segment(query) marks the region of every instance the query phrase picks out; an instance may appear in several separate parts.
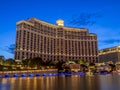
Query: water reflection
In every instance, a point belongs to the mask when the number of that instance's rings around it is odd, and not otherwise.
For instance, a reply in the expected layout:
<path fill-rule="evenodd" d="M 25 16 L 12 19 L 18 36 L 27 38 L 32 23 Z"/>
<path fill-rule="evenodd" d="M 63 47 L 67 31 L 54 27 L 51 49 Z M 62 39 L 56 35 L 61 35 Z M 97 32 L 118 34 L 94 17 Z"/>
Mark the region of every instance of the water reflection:
<path fill-rule="evenodd" d="M 82 77 L 80 76 L 66 76 L 68 77 L 62 76 L 58 76 L 36 77 L 17 78 L 1 78 L 0 81 L 0 90 L 119 90 L 120 88 L 120 76 L 116 75 L 112 75 L 113 74 L 109 75 L 102 75 L 89 77 L 89 76 Z"/>
<path fill-rule="evenodd" d="M 101 85 L 100 89 L 101 87 L 101 90 L 120 90 L 120 76 L 116 75 L 108 75 L 104 76 L 101 76 L 100 81 Z"/>
<path fill-rule="evenodd" d="M 10 84 L 8 80 L 6 79 L 0 79 L 0 90 L 8 90 L 10 89 Z M 2 88 L 3 89 L 1 89 L 1 88 Z"/>

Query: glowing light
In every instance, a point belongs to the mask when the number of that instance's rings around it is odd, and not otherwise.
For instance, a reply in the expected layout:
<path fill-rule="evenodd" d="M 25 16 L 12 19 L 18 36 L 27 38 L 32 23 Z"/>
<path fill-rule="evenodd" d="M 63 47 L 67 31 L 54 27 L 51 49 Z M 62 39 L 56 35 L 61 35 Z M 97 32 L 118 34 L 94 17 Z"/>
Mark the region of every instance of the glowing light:
<path fill-rule="evenodd" d="M 45 73 L 41 76 L 47 76 L 47 74 Z"/>
<path fill-rule="evenodd" d="M 52 76 L 52 73 L 49 73 L 48 76 Z"/>
<path fill-rule="evenodd" d="M 25 74 L 20 75 L 23 77 L 24 77 L 28 76 Z"/>
<path fill-rule="evenodd" d="M 5 74 L 5 78 L 9 78 L 11 76 L 9 74 Z"/>
<path fill-rule="evenodd" d="M 35 75 L 31 73 L 30 75 L 29 73 L 29 77 L 33 77 Z"/>
<path fill-rule="evenodd" d="M 39 72 L 38 74 L 37 72 L 36 76 L 40 76 Z"/>
<path fill-rule="evenodd" d="M 53 76 L 57 76 L 56 72 L 55 74 L 54 72 Z"/>
<path fill-rule="evenodd" d="M 66 74 L 64 72 L 60 72 L 60 75 L 64 76 Z"/>
<path fill-rule="evenodd" d="M 59 26 L 64 26 L 64 21 L 61 19 L 60 19 L 56 21 L 56 24 Z"/>
<path fill-rule="evenodd" d="M 18 77 L 19 75 L 18 74 L 14 74 L 13 77 Z"/>

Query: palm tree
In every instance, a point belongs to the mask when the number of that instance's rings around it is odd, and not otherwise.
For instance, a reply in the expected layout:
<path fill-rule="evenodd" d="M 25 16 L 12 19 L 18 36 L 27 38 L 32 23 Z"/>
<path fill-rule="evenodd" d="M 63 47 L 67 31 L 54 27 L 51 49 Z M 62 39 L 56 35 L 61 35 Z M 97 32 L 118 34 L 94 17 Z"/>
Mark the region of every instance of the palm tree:
<path fill-rule="evenodd" d="M 23 61 L 22 59 L 22 64 L 24 67 L 28 67 L 29 65 L 30 60 L 28 59 L 24 59 Z"/>
<path fill-rule="evenodd" d="M 34 57 L 36 58 L 30 59 L 29 67 L 30 66 L 31 67 L 35 67 L 39 68 L 40 66 L 44 66 L 45 64 L 45 62 L 41 59 L 43 58 L 38 57 Z"/>
<path fill-rule="evenodd" d="M 13 66 L 14 65 L 15 66 L 17 64 L 14 59 L 10 58 L 8 60 L 7 58 L 4 62 L 4 65 L 7 66 Z"/>
<path fill-rule="evenodd" d="M 60 70 L 64 70 L 63 65 L 64 63 L 65 65 L 65 61 L 58 61 L 56 65 L 57 69 L 58 67 L 58 73 Z"/>

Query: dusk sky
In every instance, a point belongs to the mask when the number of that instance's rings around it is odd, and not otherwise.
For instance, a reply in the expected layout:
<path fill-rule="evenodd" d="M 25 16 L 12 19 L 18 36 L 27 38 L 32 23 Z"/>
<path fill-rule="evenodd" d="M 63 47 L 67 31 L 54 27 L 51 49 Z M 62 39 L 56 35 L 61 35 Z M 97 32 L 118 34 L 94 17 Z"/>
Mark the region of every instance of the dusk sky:
<path fill-rule="evenodd" d="M 29 19 L 27 18 L 35 17 L 39 19 L 50 23 L 55 24 L 57 19 L 63 19 L 65 23 L 65 26 L 75 27 L 82 28 L 88 28 L 90 33 L 94 33 L 98 35 L 98 48 L 99 50 L 105 48 L 112 47 L 120 45 L 120 36 L 119 38 L 120 32 L 120 0 L 0 0 L 0 55 L 1 55 L 5 56 L 5 58 L 12 58 L 14 57 L 13 50 L 15 42 L 16 32 L 16 22 L 20 20 Z"/>

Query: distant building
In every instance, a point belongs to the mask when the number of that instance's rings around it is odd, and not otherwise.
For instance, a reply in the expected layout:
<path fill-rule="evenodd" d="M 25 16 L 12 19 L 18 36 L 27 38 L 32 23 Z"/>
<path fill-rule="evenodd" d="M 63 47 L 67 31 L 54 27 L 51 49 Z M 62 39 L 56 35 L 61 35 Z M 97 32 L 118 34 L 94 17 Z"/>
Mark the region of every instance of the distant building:
<path fill-rule="evenodd" d="M 115 46 L 117 47 L 114 47 L 103 49 L 99 51 L 99 61 L 102 62 L 106 62 L 111 61 L 115 63 L 116 62 L 120 61 L 120 46 Z"/>
<path fill-rule="evenodd" d="M 4 56 L 0 56 L 0 59 L 3 60 L 6 58 Z"/>
<path fill-rule="evenodd" d="M 59 60 L 57 61 L 64 60 L 62 61 L 69 60 L 79 60 L 81 59 L 87 61 L 94 62 L 98 62 L 98 46 L 97 35 L 95 34 L 90 34 L 86 28 L 78 28 L 64 27 L 64 21 L 60 19 L 56 21 L 56 25 L 51 24 L 37 19 L 36 18 L 32 18 L 27 20 L 22 20 L 18 22 L 17 23 L 16 43 L 15 55 L 15 59 L 18 60 L 27 59 L 36 57 L 40 57 L 44 60 Z"/>

